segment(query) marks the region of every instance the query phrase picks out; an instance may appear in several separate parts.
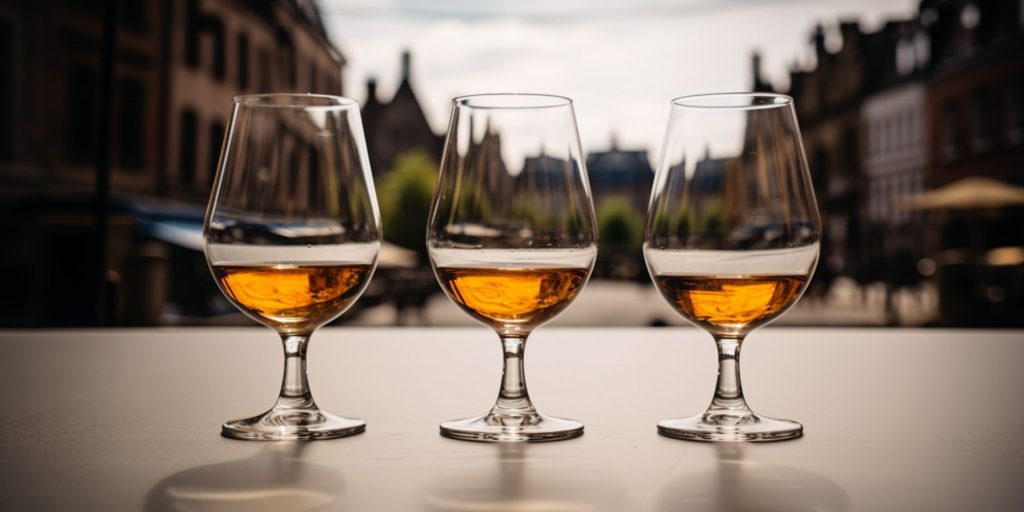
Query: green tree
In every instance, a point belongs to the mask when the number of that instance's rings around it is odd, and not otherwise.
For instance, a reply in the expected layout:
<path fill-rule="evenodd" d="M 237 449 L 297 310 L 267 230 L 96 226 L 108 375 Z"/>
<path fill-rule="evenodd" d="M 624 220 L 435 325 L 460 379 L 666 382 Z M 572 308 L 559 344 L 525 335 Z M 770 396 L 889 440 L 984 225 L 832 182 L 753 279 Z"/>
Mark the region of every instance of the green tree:
<path fill-rule="evenodd" d="M 724 205 L 721 201 L 714 201 L 706 207 L 702 217 L 702 229 L 700 234 L 711 237 L 716 237 L 725 233 L 727 218 L 726 211 Z"/>
<path fill-rule="evenodd" d="M 550 223 L 540 209 L 536 208 L 534 204 L 527 197 L 521 197 L 512 202 L 508 211 L 508 216 L 516 221 L 522 222 L 531 227 L 538 228 L 543 227 Z"/>
<path fill-rule="evenodd" d="M 426 253 L 426 220 L 428 216 L 437 174 L 437 166 L 427 154 L 420 152 L 410 152 L 399 155 L 393 168 L 384 179 L 378 190 L 385 239 L 400 246 L 417 251 L 422 261 Z"/>
<path fill-rule="evenodd" d="M 651 226 L 651 233 L 655 238 L 678 239 L 686 240 L 691 231 L 690 211 L 685 207 L 680 207 L 674 212 L 658 211 L 653 218 Z"/>
<path fill-rule="evenodd" d="M 617 198 L 611 198 L 602 202 L 597 213 L 598 227 L 601 246 L 613 250 L 631 250 L 640 246 L 643 235 L 643 219 L 625 200 Z"/>

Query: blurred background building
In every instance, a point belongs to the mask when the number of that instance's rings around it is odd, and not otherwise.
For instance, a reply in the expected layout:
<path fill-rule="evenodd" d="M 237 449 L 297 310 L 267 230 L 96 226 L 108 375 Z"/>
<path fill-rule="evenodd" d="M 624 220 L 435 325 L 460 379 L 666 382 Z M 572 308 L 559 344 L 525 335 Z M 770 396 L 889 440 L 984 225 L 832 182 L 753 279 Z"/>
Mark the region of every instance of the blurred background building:
<path fill-rule="evenodd" d="M 347 64 L 323 11 L 337 2 L 305 0 L 0 0 L 0 210 L 5 248 L 0 254 L 11 292 L 0 296 L 0 324 L 4 326 L 247 324 L 216 290 L 201 253 L 201 221 L 234 95 L 269 92 L 342 93 Z M 1020 326 L 1024 318 L 1024 222 L 1024 3 L 1013 0 L 922 0 L 914 13 L 865 28 L 857 18 L 824 18 L 806 27 L 805 52 L 794 56 L 786 80 L 768 78 L 765 47 L 751 48 L 748 89 L 791 94 L 795 100 L 825 230 L 821 260 L 807 298 L 781 320 L 792 324 Z M 445 76 L 442 68 L 417 75 L 411 39 L 393 78 L 367 79 L 362 115 L 392 263 L 381 269 L 366 296 L 345 320 L 369 325 L 468 323 L 442 295 L 426 263 L 423 228 L 443 143 L 443 127 L 432 126 L 426 84 Z M 649 285 L 640 247 L 658 147 L 620 143 L 613 128 L 608 146 L 589 152 L 586 159 L 598 216 L 602 247 L 594 282 L 559 322 L 578 325 L 683 324 Z M 472 163 L 482 172 L 503 169 L 500 135 L 485 130 L 486 159 Z M 726 198 L 729 168 L 710 157 L 698 165 L 698 179 L 719 183 Z M 590 87 L 616 87 L 611 75 Z M 496 55 L 494 67 L 515 57 Z M 547 165 L 540 154 L 526 165 Z M 512 174 L 499 186 L 517 186 Z M 619 77 L 641 85 L 643 77 Z"/>
<path fill-rule="evenodd" d="M 816 64 L 808 69 L 792 69 L 789 93 L 795 99 L 825 227 L 825 241 L 815 286 L 829 286 L 837 276 L 851 277 L 863 286 L 879 282 L 885 289 L 888 322 L 897 322 L 893 294 L 903 288 L 917 287 L 927 278 L 937 287 L 941 310 L 935 320 L 941 323 L 980 325 L 1021 325 L 1014 312 L 1024 306 L 1024 219 L 1020 197 L 1024 183 L 1024 145 L 1019 134 L 1024 57 L 1024 3 L 924 0 L 915 18 L 889 21 L 878 31 L 865 34 L 856 22 L 839 23 L 841 50 L 828 51 L 823 26 L 817 26 L 811 38 Z M 961 191 L 960 200 L 937 201 L 951 185 Z"/>
<path fill-rule="evenodd" d="M 150 324 L 165 321 L 166 314 L 209 314 L 223 309 L 211 303 L 212 288 L 197 236 L 219 154 L 233 95 L 287 91 L 341 94 L 344 58 L 329 40 L 312 0 L 253 1 L 219 0 L 150 1 L 42 0 L 0 2 L 0 140 L 0 211 L 7 220 L 0 229 L 6 248 L 0 259 L 18 293 L 5 294 L 0 305 L 0 322 L 6 325 Z"/>
<path fill-rule="evenodd" d="M 599 220 L 600 252 L 594 275 L 601 278 L 629 279 L 647 282 L 641 249 L 643 225 L 654 179 L 654 170 L 648 156 L 648 150 L 639 148 L 627 149 L 620 148 L 616 136 L 612 134 L 610 148 L 605 151 L 591 151 L 585 159 L 595 208 Z"/>

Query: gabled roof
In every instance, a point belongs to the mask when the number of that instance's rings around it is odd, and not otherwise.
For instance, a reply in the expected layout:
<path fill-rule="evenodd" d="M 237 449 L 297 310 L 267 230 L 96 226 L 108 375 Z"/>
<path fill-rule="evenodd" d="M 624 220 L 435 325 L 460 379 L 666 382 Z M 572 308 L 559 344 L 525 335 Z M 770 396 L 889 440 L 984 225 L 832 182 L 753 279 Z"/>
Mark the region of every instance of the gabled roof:
<path fill-rule="evenodd" d="M 587 167 L 591 180 L 597 184 L 608 179 L 619 181 L 625 176 L 637 180 L 649 179 L 653 177 L 654 171 L 650 163 L 646 150 L 622 150 L 615 148 L 608 151 L 592 152 L 587 155 Z"/>

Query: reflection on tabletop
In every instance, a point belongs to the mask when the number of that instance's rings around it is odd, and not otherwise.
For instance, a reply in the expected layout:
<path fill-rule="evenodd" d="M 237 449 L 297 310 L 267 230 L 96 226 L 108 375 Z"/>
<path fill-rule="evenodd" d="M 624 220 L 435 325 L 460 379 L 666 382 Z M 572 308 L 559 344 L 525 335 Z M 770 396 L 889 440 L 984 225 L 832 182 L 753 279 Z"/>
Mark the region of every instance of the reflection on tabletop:
<path fill-rule="evenodd" d="M 310 444 L 298 442 L 281 442 L 268 445 L 250 458 L 234 461 L 190 468 L 165 478 L 152 488 L 147 496 L 144 509 L 148 512 L 181 511 L 209 512 L 260 511 L 291 512 L 320 510 L 337 501 L 343 491 L 344 485 L 342 475 L 334 469 L 302 461 L 302 453 Z"/>
<path fill-rule="evenodd" d="M 454 466 L 460 468 L 438 473 L 429 481 L 423 498 L 426 511 L 535 511 L 558 512 L 619 511 L 627 509 L 613 481 L 595 464 L 584 473 L 574 468 L 562 457 L 545 455 L 544 447 L 522 443 L 494 443 L 489 451 L 494 457 L 476 456 L 464 459 Z"/>
<path fill-rule="evenodd" d="M 766 464 L 746 459 L 746 453 L 757 448 L 738 443 L 716 443 L 714 447 L 717 463 L 716 470 L 687 474 L 672 480 L 662 487 L 658 500 L 659 510 L 666 511 L 797 512 L 840 512 L 848 510 L 848 496 L 838 484 L 818 474 L 788 467 Z"/>

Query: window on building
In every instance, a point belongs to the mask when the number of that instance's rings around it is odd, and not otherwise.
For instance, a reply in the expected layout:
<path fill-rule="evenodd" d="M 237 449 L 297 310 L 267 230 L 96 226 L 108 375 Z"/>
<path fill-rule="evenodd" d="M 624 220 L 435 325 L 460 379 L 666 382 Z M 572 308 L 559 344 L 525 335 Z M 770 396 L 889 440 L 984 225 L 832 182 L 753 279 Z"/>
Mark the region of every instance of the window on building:
<path fill-rule="evenodd" d="M 827 181 L 830 174 L 828 152 L 822 147 L 818 147 L 814 152 L 814 164 L 811 171 L 812 175 L 812 179 L 818 198 L 824 199 L 823 191 L 827 189 Z"/>
<path fill-rule="evenodd" d="M 943 106 L 941 110 L 940 126 L 941 136 L 941 147 L 942 157 L 946 159 L 952 159 L 957 157 L 960 150 L 960 140 L 957 119 L 957 107 L 955 103 L 951 101 L 947 101 Z"/>
<path fill-rule="evenodd" d="M 869 139 L 869 152 L 873 155 L 877 154 L 880 149 L 879 145 L 880 135 L 880 124 L 877 120 L 871 122 L 868 124 L 869 134 L 868 141 Z"/>
<path fill-rule="evenodd" d="M 904 131 L 903 136 L 904 134 L 905 147 L 910 148 L 914 146 L 914 110 L 907 110 L 905 113 Z"/>
<path fill-rule="evenodd" d="M 68 72 L 66 84 L 68 109 L 67 114 L 66 142 L 67 156 L 70 161 L 82 163 L 91 161 L 95 156 L 95 145 L 94 128 L 96 123 L 97 97 L 97 75 L 95 69 L 86 65 L 76 64 L 71 66 Z"/>
<path fill-rule="evenodd" d="M 211 70 L 215 79 L 222 81 L 226 78 L 226 61 L 225 32 L 223 22 L 218 18 L 211 16 L 206 19 L 209 33 L 212 40 L 212 65 Z"/>
<path fill-rule="evenodd" d="M 121 80 L 118 89 L 117 122 L 117 161 L 120 166 L 127 169 L 138 169 L 143 166 L 145 151 L 145 91 L 143 83 L 137 79 L 130 78 Z"/>
<path fill-rule="evenodd" d="M 1007 125 L 1008 137 L 1011 141 L 1018 142 L 1024 139 L 1024 75 L 1013 78 L 1010 82 L 1007 94 Z"/>
<path fill-rule="evenodd" d="M 65 0 L 65 4 L 82 12 L 93 14 L 99 14 L 101 6 L 101 0 Z"/>
<path fill-rule="evenodd" d="M 886 153 L 891 149 L 892 143 L 892 123 L 890 118 L 887 117 L 881 121 L 880 140 L 880 152 Z"/>
<path fill-rule="evenodd" d="M 310 208 L 320 207 L 320 195 L 321 191 L 320 178 L 320 157 L 319 152 L 316 148 L 311 146 L 307 151 L 309 164 L 307 172 L 307 203 Z"/>
<path fill-rule="evenodd" d="M 259 90 L 256 92 L 265 93 L 272 90 L 271 81 L 272 70 L 271 69 L 271 58 L 269 50 L 265 48 L 260 48 L 258 51 L 257 64 L 257 75 L 258 77 L 257 86 Z"/>
<path fill-rule="evenodd" d="M 896 151 L 902 148 L 902 117 L 897 113 L 891 117 L 890 138 L 891 150 Z"/>
<path fill-rule="evenodd" d="M 891 178 L 886 177 L 880 180 L 877 184 L 877 202 L 878 218 L 881 220 L 886 220 L 891 196 L 891 189 L 892 185 Z"/>
<path fill-rule="evenodd" d="M 200 49 L 201 17 L 198 5 L 198 0 L 188 0 L 186 3 L 185 28 L 185 61 L 186 65 L 192 68 L 198 67 L 200 62 Z"/>
<path fill-rule="evenodd" d="M 298 73 L 297 69 L 298 65 L 294 48 L 291 44 L 287 44 L 282 47 L 280 55 L 282 60 L 281 69 L 285 70 L 287 75 L 288 84 L 293 87 L 297 86 Z"/>
<path fill-rule="evenodd" d="M 121 14 L 120 19 L 121 25 L 131 30 L 138 32 L 145 31 L 148 26 L 147 12 L 150 2 L 139 0 L 120 0 L 118 7 Z"/>
<path fill-rule="evenodd" d="M 903 140 L 902 136 L 903 130 L 903 121 L 902 117 L 898 112 L 891 118 L 892 122 L 892 126 L 890 135 L 892 148 L 895 152 L 903 148 Z"/>
<path fill-rule="evenodd" d="M 910 112 L 913 120 L 913 147 L 922 147 L 925 143 L 925 120 L 921 110 L 916 109 Z"/>
<path fill-rule="evenodd" d="M 886 152 L 889 153 L 893 152 L 897 148 L 898 138 L 898 118 L 890 114 L 886 119 Z"/>
<path fill-rule="evenodd" d="M 911 185 L 909 176 L 904 175 L 904 176 L 899 177 L 900 187 L 890 202 L 894 202 L 898 199 L 902 199 L 908 197 L 911 193 Z M 907 217 L 907 213 L 904 208 L 894 209 L 894 214 L 899 219 L 904 221 Z"/>
<path fill-rule="evenodd" d="M 179 139 L 179 183 L 186 185 L 191 185 L 195 183 L 196 167 L 196 157 L 197 133 L 198 121 L 196 113 L 190 109 L 186 109 L 181 113 Z"/>
<path fill-rule="evenodd" d="M 852 126 L 848 126 L 844 131 L 845 142 L 843 146 L 843 157 L 848 170 L 852 173 L 855 171 L 857 164 L 860 160 L 860 150 L 857 142 L 858 140 L 856 127 Z"/>
<path fill-rule="evenodd" d="M 221 147 L 223 143 L 225 127 L 222 121 L 216 120 L 211 125 L 209 134 L 208 149 L 207 184 L 212 186 L 216 173 L 221 151 Z"/>
<path fill-rule="evenodd" d="M 885 118 L 881 120 L 877 121 L 876 130 L 876 152 L 882 154 L 886 152 L 888 132 L 887 134 L 888 122 Z"/>
<path fill-rule="evenodd" d="M 237 84 L 239 88 L 243 90 L 248 88 L 249 84 L 249 41 L 247 33 L 239 33 L 236 40 L 237 62 Z"/>
<path fill-rule="evenodd" d="M 868 207 L 872 220 L 881 218 L 880 205 L 880 200 L 879 196 L 881 192 L 880 182 L 876 179 L 872 179 L 870 182 L 868 201 Z"/>
<path fill-rule="evenodd" d="M 989 147 L 991 142 L 992 128 L 992 119 L 990 101 L 989 96 L 983 91 L 978 90 L 972 95 L 971 102 L 971 121 L 970 125 L 971 133 L 971 145 L 975 151 L 983 151 Z"/>
<path fill-rule="evenodd" d="M 14 126 L 14 90 L 15 86 L 14 51 L 14 45 L 13 26 L 7 21 L 0 18 L 0 161 L 8 161 L 14 158 L 15 133 Z"/>
<path fill-rule="evenodd" d="M 301 157 L 302 155 L 301 146 L 293 143 L 293 147 L 289 155 L 289 165 L 292 172 L 287 173 L 288 175 L 288 193 L 290 198 L 298 198 L 298 181 L 299 171 L 301 168 Z"/>
<path fill-rule="evenodd" d="M 902 148 L 902 129 L 903 119 L 899 112 L 896 112 L 891 115 L 890 120 L 891 124 L 890 129 L 890 143 L 892 151 L 896 151 Z"/>

